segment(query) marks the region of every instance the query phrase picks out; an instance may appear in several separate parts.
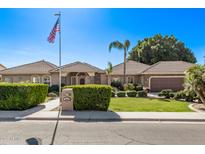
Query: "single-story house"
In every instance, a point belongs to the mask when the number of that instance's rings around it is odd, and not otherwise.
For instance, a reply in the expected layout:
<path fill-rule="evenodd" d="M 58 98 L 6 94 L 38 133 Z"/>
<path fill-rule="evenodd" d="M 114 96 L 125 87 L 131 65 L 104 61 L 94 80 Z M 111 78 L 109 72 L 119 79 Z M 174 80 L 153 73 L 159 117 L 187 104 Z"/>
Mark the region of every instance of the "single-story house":
<path fill-rule="evenodd" d="M 42 60 L 36 62 L 22 65 L 10 68 L 8 68 L 0 72 L 0 73 L 2 76 L 4 82 L 24 82 L 41 83 L 46 83 L 50 84 L 51 79 L 51 75 L 49 71 L 53 69 L 57 68 L 57 66 L 49 62 Z"/>
<path fill-rule="evenodd" d="M 148 68 L 144 70 L 141 74 L 142 74 L 142 85 L 147 88 L 154 92 L 156 91 L 160 91 L 163 89 L 171 89 L 176 91 L 184 89 L 183 88 L 183 86 L 185 74 L 186 70 L 195 65 L 192 63 L 190 63 L 182 61 L 161 61 L 157 63 L 152 65 Z"/>
<path fill-rule="evenodd" d="M 142 86 L 142 77 L 141 73 L 145 70 L 149 68 L 151 66 L 141 63 L 132 60 L 128 60 L 126 63 L 126 83 L 141 84 Z M 113 69 L 111 75 L 110 73 L 109 81 L 110 79 L 109 83 L 114 80 L 121 80 L 119 81 L 123 82 L 124 70 L 124 63 L 120 63 L 120 64 L 113 66 Z"/>
<path fill-rule="evenodd" d="M 183 89 L 183 85 L 185 73 L 187 69 L 195 64 L 181 61 L 161 61 L 157 63 L 150 66 L 145 64 L 130 60 L 128 60 L 126 64 L 126 83 L 132 83 L 140 85 L 153 91 L 160 91 L 163 89 L 168 89 L 179 90 Z M 110 84 L 111 81 L 118 80 L 123 81 L 123 70 L 124 64 L 122 63 L 114 66 L 111 74 L 107 75 L 105 71 L 101 69 L 87 63 L 77 61 L 77 62 L 72 63 L 61 66 L 61 73 L 62 84 L 66 85 L 87 84 Z M 59 67 L 49 62 L 43 60 L 36 62 L 27 64 L 11 68 L 6 69 L 0 72 L 4 82 L 25 82 L 42 83 L 46 83 L 52 85 L 59 84 Z"/>
<path fill-rule="evenodd" d="M 104 70 L 101 69 L 86 63 L 77 61 L 77 62 L 72 63 L 65 65 L 61 67 L 62 84 L 68 85 L 85 84 L 107 84 L 107 78 Z M 51 76 L 51 82 L 53 85 L 59 83 L 59 68 L 54 68 L 56 69 L 50 70 Z"/>

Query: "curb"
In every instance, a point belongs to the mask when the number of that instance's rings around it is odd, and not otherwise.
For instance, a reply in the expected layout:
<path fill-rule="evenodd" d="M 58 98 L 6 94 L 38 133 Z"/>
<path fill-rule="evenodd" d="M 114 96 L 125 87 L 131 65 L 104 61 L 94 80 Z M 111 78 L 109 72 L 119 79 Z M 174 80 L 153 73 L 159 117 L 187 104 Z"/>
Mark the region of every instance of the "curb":
<path fill-rule="evenodd" d="M 199 112 L 204 113 L 205 111 L 197 109 L 193 107 L 194 104 L 193 103 L 188 106 L 191 110 L 192 110 L 196 112 Z"/>
<path fill-rule="evenodd" d="M 81 118 L 75 119 L 76 118 L 62 117 L 64 118 L 59 118 L 60 119 L 58 120 L 65 121 L 74 121 L 79 122 L 83 121 L 88 122 L 98 122 L 96 121 L 103 122 L 112 122 L 129 121 L 152 121 L 163 122 L 163 121 L 167 122 L 171 121 L 169 122 L 205 122 L 205 119 L 166 119 L 150 118 L 118 118 L 120 119 L 115 118 L 99 119 L 101 118 L 86 119 Z M 54 118 L 44 117 L 16 117 L 13 119 L 18 120 L 26 120 L 30 121 L 35 120 L 40 120 L 44 121 L 49 120 L 54 121 L 58 119 L 58 118 L 53 117 Z"/>

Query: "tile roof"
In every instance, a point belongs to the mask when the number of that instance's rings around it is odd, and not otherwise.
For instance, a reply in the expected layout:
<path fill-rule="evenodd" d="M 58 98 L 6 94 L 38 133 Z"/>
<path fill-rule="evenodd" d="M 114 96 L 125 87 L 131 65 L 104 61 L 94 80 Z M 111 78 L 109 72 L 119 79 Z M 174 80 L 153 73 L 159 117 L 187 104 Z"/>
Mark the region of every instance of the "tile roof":
<path fill-rule="evenodd" d="M 6 67 L 4 65 L 0 64 L 0 71 L 6 69 Z"/>
<path fill-rule="evenodd" d="M 142 74 L 140 73 L 151 66 L 142 63 L 131 60 L 128 60 L 126 64 L 126 74 L 129 75 Z M 113 67 L 113 71 L 112 71 L 111 75 L 123 75 L 123 73 L 124 63 L 121 63 Z"/>
<path fill-rule="evenodd" d="M 49 70 L 56 68 L 57 66 L 47 61 L 42 60 L 40 61 L 39 61 L 31 63 L 18 66 L 6 69 L 2 71 L 1 72 L 2 75 L 6 75 L 19 74 L 49 74 Z"/>
<path fill-rule="evenodd" d="M 187 62 L 181 61 L 161 61 L 152 65 L 147 69 L 142 72 L 142 74 L 184 74 L 187 69 L 195 65 L 195 64 Z"/>
<path fill-rule="evenodd" d="M 63 66 L 62 66 L 61 70 L 65 72 L 92 72 L 105 73 L 105 71 L 101 69 L 87 63 L 83 62 L 76 61 L 78 62 L 72 62 L 74 63 L 67 64 Z M 59 68 L 55 69 L 54 69 L 49 72 L 58 72 Z"/>

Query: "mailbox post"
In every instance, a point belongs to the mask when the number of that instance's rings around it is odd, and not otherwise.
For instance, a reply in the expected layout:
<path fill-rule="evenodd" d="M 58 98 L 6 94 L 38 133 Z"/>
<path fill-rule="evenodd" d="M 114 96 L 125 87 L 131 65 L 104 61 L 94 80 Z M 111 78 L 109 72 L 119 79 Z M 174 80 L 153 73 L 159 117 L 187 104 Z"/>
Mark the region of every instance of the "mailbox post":
<path fill-rule="evenodd" d="M 70 88 L 66 88 L 68 89 L 63 89 L 62 93 L 61 97 L 62 96 L 61 100 L 62 102 L 62 110 L 65 111 L 73 111 L 73 97 L 74 99 L 73 90 Z"/>

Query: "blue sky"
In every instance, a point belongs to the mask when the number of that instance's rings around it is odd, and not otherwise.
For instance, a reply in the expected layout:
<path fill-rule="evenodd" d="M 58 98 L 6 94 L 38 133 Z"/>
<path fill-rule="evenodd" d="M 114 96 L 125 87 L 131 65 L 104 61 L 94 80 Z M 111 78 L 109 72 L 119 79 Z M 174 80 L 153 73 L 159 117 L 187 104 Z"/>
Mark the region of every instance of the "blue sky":
<path fill-rule="evenodd" d="M 80 61 L 90 63 L 103 69 L 107 67 L 107 62 L 110 61 L 115 65 L 123 61 L 123 51 L 113 50 L 110 54 L 108 51 L 108 46 L 110 42 L 116 40 L 123 41 L 128 38 L 131 42 L 131 48 L 136 45 L 137 41 L 145 37 L 149 37 L 155 34 L 160 33 L 164 35 L 175 35 L 180 40 L 184 42 L 186 46 L 192 50 L 197 58 L 198 63 L 204 64 L 203 56 L 205 55 L 205 9 L 0 9 L 0 63 L 4 64 L 6 67 L 10 67 L 44 59 L 56 64 L 58 64 L 58 38 L 54 44 L 49 44 L 46 40 L 57 18 L 52 14 L 60 10 L 62 13 L 62 63 L 65 64 L 76 61 Z"/>

